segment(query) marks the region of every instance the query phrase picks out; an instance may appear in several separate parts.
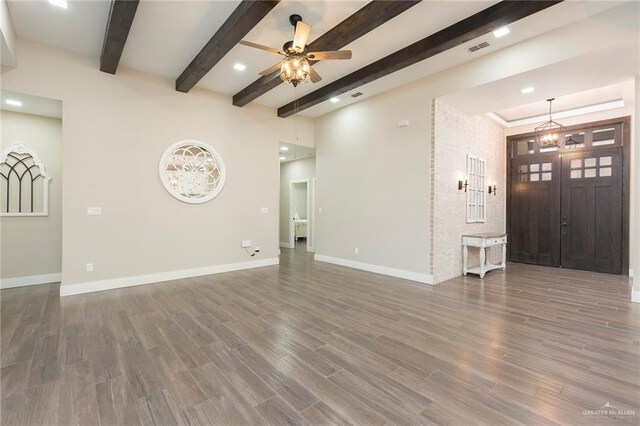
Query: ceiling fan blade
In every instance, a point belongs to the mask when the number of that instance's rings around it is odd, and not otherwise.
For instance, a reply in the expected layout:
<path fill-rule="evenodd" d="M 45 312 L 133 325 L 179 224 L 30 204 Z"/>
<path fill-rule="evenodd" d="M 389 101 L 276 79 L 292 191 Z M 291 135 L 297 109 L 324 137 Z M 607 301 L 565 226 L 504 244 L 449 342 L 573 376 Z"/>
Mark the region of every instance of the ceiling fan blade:
<path fill-rule="evenodd" d="M 248 41 L 242 40 L 238 43 L 245 46 L 256 48 L 285 56 L 287 55 L 282 51 L 274 48 L 273 48 L 259 44 Z"/>
<path fill-rule="evenodd" d="M 342 50 L 340 51 L 311 52 L 306 55 L 308 59 L 316 61 L 325 60 L 337 60 L 352 59 L 352 52 L 349 50 Z"/>
<path fill-rule="evenodd" d="M 293 48 L 299 53 L 303 52 L 305 48 L 307 41 L 311 28 L 311 26 L 302 21 L 298 21 L 296 24 L 293 42 Z"/>
<path fill-rule="evenodd" d="M 278 62 L 278 63 L 267 69 L 259 73 L 260 75 L 267 76 L 277 71 L 280 71 L 282 62 Z"/>
<path fill-rule="evenodd" d="M 312 82 L 312 83 L 316 83 L 322 80 L 322 77 L 312 68 L 314 67 L 310 67 L 310 78 Z"/>

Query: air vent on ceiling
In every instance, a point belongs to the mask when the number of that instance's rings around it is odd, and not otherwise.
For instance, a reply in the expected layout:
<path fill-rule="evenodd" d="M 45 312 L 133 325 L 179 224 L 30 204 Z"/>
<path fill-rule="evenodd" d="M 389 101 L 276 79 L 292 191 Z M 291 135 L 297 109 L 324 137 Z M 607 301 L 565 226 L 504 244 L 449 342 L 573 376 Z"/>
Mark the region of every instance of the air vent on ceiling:
<path fill-rule="evenodd" d="M 489 43 L 485 41 L 477 45 L 471 46 L 471 47 L 467 49 L 472 53 L 484 48 L 488 47 L 490 45 Z"/>
<path fill-rule="evenodd" d="M 361 92 L 358 92 L 354 93 L 350 95 L 352 98 L 356 98 L 363 95 L 363 93 Z"/>

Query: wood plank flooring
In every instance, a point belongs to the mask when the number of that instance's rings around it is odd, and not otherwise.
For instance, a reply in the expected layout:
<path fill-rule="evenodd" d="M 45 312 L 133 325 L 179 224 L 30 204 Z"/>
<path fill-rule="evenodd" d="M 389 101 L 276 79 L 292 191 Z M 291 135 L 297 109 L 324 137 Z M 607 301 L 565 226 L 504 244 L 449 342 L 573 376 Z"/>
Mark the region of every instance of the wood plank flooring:
<path fill-rule="evenodd" d="M 433 424 L 640 424 L 640 305 L 629 303 L 630 284 L 627 278 L 592 273 L 510 264 L 506 271 L 492 271 L 482 281 L 474 276 L 457 278 L 433 287 L 317 262 L 305 253 L 285 249 L 279 266 L 62 298 L 57 285 L 1 290 L 1 425 L 171 425 L 338 424 L 342 425 Z M 584 410 L 600 410 L 606 404 L 628 411 L 615 416 Z"/>

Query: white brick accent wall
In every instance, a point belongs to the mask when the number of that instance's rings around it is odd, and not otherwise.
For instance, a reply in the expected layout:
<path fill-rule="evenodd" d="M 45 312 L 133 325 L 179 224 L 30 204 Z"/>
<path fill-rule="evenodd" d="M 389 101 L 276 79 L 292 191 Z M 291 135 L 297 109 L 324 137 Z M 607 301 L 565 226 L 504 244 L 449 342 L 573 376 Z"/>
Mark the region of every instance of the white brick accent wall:
<path fill-rule="evenodd" d="M 433 101 L 432 116 L 432 181 L 431 244 L 431 269 L 435 284 L 462 274 L 462 254 L 461 237 L 464 233 L 505 232 L 506 186 L 506 137 L 502 128 L 483 116 L 469 116 L 437 99 Z M 487 184 L 497 183 L 497 196 L 487 194 L 486 223 L 466 223 L 465 207 L 466 203 L 466 193 L 457 189 L 457 180 L 466 178 L 466 154 L 474 155 L 487 160 Z M 493 248 L 488 251 L 488 261 L 496 262 L 501 257 L 500 248 Z M 476 266 L 479 262 L 476 250 L 470 249 L 469 266 Z"/>

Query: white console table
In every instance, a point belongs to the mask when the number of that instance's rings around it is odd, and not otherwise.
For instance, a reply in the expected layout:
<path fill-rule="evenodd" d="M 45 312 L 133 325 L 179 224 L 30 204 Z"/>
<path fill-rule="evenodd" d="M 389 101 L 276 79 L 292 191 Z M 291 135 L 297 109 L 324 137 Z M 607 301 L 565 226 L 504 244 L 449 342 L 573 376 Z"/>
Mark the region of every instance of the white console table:
<path fill-rule="evenodd" d="M 506 267 L 506 256 L 507 234 L 501 233 L 485 233 L 481 234 L 462 235 L 463 255 L 463 275 L 467 275 L 467 273 L 479 274 L 482 279 L 486 272 L 491 270 L 500 268 L 504 270 Z M 486 247 L 502 245 L 502 260 L 500 264 L 486 264 Z M 468 247 L 475 247 L 479 248 L 480 265 L 476 267 L 468 269 L 467 267 L 468 253 Z"/>

